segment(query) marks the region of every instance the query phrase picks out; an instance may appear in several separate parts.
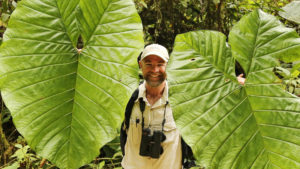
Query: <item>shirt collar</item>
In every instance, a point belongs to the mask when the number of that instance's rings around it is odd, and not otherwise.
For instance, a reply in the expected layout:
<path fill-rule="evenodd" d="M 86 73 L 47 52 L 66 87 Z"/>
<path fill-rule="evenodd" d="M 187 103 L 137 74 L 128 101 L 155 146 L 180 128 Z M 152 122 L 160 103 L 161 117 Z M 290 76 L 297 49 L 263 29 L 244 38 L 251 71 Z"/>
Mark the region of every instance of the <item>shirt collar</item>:
<path fill-rule="evenodd" d="M 168 84 L 166 80 L 166 83 L 164 91 L 162 97 L 157 101 L 156 102 L 152 107 L 154 108 L 155 107 L 166 104 L 166 103 L 168 100 Z M 146 82 L 144 79 L 144 81 L 139 87 L 139 93 L 138 98 L 143 98 L 143 99 L 148 106 L 150 106 L 150 105 L 147 100 L 146 97 L 146 89 L 145 84 L 146 86 Z M 137 98 L 136 103 L 138 100 Z"/>

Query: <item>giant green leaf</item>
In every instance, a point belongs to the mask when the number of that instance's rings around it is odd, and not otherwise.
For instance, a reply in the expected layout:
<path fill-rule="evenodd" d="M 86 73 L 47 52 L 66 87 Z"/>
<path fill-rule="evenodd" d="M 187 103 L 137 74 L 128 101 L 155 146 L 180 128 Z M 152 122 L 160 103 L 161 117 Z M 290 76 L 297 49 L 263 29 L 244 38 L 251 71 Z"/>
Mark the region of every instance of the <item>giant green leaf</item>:
<path fill-rule="evenodd" d="M 89 162 L 97 156 L 101 147 L 115 137 L 122 118 L 125 105 L 132 91 L 138 85 L 136 58 L 143 47 L 143 38 L 141 21 L 131 0 L 80 0 L 28 0 L 24 0 L 19 3 L 17 8 L 12 15 L 0 51 L 0 81 L 2 98 L 12 114 L 14 122 L 19 132 L 24 136 L 31 148 L 43 157 L 51 161 L 61 168 L 77 168 Z M 80 35 L 83 40 L 84 46 L 81 54 L 77 53 L 76 45 Z"/>
<path fill-rule="evenodd" d="M 177 126 L 180 130 L 185 140 L 192 148 L 195 156 L 200 165 L 208 169 L 300 169 L 300 98 L 284 91 L 279 79 L 273 73 L 273 68 L 280 65 L 278 60 L 289 61 L 300 60 L 300 39 L 293 29 L 286 28 L 272 16 L 257 10 L 243 18 L 232 30 L 229 37 L 230 48 L 226 43 L 226 37 L 221 33 L 210 31 L 198 31 L 177 35 L 173 52 L 168 67 L 168 77 L 170 85 L 170 100 Z M 247 74 L 246 84 L 243 86 L 237 83 L 234 76 L 234 62 L 233 55 L 241 65 Z"/>

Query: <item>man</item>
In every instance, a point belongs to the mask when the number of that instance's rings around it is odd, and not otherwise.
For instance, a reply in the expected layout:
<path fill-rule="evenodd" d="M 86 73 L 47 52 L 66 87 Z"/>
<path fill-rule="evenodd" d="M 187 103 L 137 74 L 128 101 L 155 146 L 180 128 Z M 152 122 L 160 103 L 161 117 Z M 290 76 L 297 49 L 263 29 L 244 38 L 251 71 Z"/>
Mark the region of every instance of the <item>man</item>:
<path fill-rule="evenodd" d="M 182 164 L 181 139 L 179 131 L 176 127 L 171 108 L 168 102 L 168 85 L 166 79 L 166 68 L 169 57 L 167 49 L 161 45 L 155 44 L 151 44 L 144 48 L 139 64 L 145 81 L 139 87 L 138 99 L 136 99 L 131 112 L 129 128 L 127 132 L 127 140 L 125 146 L 125 154 L 122 161 L 123 168 L 128 169 L 182 169 Z M 162 132 L 165 138 L 161 138 L 159 143 L 162 149 L 158 156 L 153 158 L 151 154 L 142 150 L 146 145 L 143 137 L 142 131 L 150 131 L 145 135 L 153 136 L 155 132 L 158 133 Z M 140 102 L 144 102 L 146 107 L 141 111 Z M 149 147 L 146 151 L 151 151 Z"/>
<path fill-rule="evenodd" d="M 188 160 L 192 155 L 190 148 L 185 143 L 181 143 L 181 137 L 179 131 L 176 127 L 171 108 L 168 102 L 168 85 L 166 79 L 166 68 L 169 57 L 167 49 L 161 45 L 155 44 L 151 44 L 143 50 L 139 64 L 143 74 L 145 81 L 139 86 L 138 91 L 137 99 L 134 99 L 132 110 L 130 107 L 130 123 L 127 132 L 127 139 L 123 153 L 125 152 L 122 162 L 123 168 L 128 169 L 182 169 L 182 156 L 183 154 Z M 149 129 L 151 132 L 145 135 L 153 136 L 154 131 L 162 131 L 166 137 L 159 142 L 163 150 L 158 158 L 152 158 L 150 153 L 144 153 L 142 145 L 144 141 L 142 137 L 145 130 Z M 242 74 L 237 77 L 239 83 L 243 85 L 245 83 L 245 79 Z M 145 108 L 141 109 L 141 103 L 145 103 Z M 187 166 L 194 165 L 188 161 Z M 121 147 L 122 145 L 122 137 L 121 133 Z"/>

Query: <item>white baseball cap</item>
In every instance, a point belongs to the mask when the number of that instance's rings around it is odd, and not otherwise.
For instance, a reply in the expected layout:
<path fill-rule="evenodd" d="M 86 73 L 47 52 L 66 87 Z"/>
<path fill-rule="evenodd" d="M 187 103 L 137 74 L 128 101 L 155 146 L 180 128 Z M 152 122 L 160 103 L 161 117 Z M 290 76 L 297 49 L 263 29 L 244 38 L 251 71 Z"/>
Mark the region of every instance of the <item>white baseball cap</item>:
<path fill-rule="evenodd" d="M 164 46 L 157 44 L 153 44 L 149 45 L 145 47 L 141 56 L 141 60 L 142 60 L 148 56 L 151 55 L 155 55 L 159 57 L 165 61 L 166 62 L 168 62 L 169 58 L 169 55 L 167 50 Z"/>

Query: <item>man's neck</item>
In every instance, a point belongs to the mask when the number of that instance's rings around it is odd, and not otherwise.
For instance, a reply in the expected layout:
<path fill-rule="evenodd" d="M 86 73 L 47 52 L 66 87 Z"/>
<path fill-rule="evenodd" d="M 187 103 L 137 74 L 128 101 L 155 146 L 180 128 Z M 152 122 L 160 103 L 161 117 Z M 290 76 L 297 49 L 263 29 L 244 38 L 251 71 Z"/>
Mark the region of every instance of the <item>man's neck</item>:
<path fill-rule="evenodd" d="M 146 90 L 146 96 L 148 101 L 152 106 L 159 98 L 163 97 L 162 96 L 165 88 L 166 82 L 165 80 L 163 83 L 156 87 L 149 86 L 147 83 L 145 84 Z"/>

